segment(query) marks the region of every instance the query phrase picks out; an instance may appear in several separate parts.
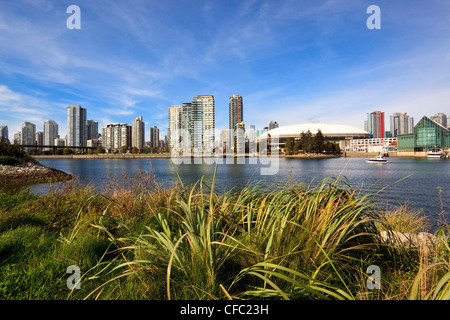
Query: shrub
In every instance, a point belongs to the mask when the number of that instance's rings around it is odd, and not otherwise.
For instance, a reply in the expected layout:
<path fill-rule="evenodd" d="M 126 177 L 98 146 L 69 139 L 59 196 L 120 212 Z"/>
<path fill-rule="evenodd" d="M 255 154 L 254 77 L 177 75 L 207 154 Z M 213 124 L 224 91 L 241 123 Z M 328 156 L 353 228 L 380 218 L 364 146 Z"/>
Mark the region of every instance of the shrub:
<path fill-rule="evenodd" d="M 0 164 L 7 165 L 16 165 L 20 163 L 20 162 L 17 158 L 10 156 L 0 156 Z"/>
<path fill-rule="evenodd" d="M 13 144 L 13 145 L 9 143 L 9 141 L 0 140 L 0 156 L 8 156 L 13 157 L 18 159 L 22 159 L 29 160 L 25 153 L 21 148 L 16 145 Z"/>

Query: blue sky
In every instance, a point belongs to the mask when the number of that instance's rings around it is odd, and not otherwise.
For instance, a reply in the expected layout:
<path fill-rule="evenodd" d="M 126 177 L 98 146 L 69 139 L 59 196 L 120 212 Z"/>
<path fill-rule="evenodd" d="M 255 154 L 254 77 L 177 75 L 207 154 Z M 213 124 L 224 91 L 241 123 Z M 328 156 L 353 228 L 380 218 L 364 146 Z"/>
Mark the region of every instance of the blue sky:
<path fill-rule="evenodd" d="M 439 112 L 450 113 L 450 2 L 446 0 L 265 0 L 154 1 L 48 0 L 0 0 L 0 124 L 8 124 L 10 139 L 24 121 L 34 122 L 41 131 L 44 119 L 55 119 L 59 124 L 61 137 L 66 133 L 66 108 L 68 104 L 79 104 L 88 109 L 88 117 L 99 122 L 99 127 L 111 122 L 130 122 L 136 117 L 143 116 L 148 140 L 150 127 L 156 124 L 165 135 L 168 121 L 168 107 L 190 101 L 194 95 L 211 94 L 215 96 L 216 110 L 216 128 L 222 129 L 228 126 L 228 100 L 231 95 L 238 93 L 244 98 L 244 122 L 262 129 L 272 119 L 281 125 L 314 122 L 347 124 L 362 128 L 367 112 L 382 110 L 388 115 L 394 112 L 406 112 L 415 117 L 416 122 L 423 116 Z M 366 27 L 367 7 L 374 4 L 381 8 L 381 30 L 370 30 Z M 66 8 L 73 4 L 81 8 L 81 30 L 68 30 Z"/>

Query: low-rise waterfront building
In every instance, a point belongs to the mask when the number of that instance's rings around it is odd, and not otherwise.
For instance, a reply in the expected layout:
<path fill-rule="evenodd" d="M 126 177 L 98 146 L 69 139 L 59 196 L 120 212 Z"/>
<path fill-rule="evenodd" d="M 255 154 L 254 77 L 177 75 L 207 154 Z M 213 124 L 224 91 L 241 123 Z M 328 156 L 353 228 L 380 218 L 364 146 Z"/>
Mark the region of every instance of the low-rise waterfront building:
<path fill-rule="evenodd" d="M 449 129 L 425 116 L 417 123 L 417 124 L 414 128 L 414 132 L 410 134 L 400 135 L 398 137 L 398 152 L 408 152 L 412 153 L 419 152 L 426 152 L 431 149 L 438 148 L 446 149 L 450 148 L 450 133 Z"/>
<path fill-rule="evenodd" d="M 350 140 L 349 145 L 344 148 L 344 152 L 379 152 L 392 151 L 396 151 L 397 147 L 397 138 L 389 137 L 391 138 L 383 138 L 361 139 L 356 139 Z"/>
<path fill-rule="evenodd" d="M 55 138 L 54 140 L 54 144 L 53 144 L 54 146 L 63 147 L 66 145 L 66 140 L 62 138 Z"/>
<path fill-rule="evenodd" d="M 102 145 L 102 139 L 91 139 L 87 140 L 87 147 L 97 147 Z"/>

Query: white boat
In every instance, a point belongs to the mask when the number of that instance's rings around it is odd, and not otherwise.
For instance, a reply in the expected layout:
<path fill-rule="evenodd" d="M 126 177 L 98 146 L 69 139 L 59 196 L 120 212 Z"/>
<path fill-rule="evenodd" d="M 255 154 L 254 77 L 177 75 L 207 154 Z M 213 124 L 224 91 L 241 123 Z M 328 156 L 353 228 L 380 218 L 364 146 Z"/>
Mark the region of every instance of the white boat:
<path fill-rule="evenodd" d="M 387 163 L 387 159 L 380 154 L 380 155 L 377 156 L 377 157 L 366 159 L 366 162 L 371 163 Z"/>
<path fill-rule="evenodd" d="M 433 148 L 428 151 L 427 156 L 429 158 L 441 158 L 443 153 L 443 150 L 440 148 Z"/>

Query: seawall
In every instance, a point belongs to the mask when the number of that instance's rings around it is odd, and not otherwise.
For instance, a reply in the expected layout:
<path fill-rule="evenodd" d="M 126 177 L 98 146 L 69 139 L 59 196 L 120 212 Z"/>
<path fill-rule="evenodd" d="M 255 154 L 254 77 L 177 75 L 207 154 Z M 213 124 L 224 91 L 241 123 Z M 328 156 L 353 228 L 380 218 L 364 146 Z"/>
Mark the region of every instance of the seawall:
<path fill-rule="evenodd" d="M 36 159 L 125 159 L 148 158 L 171 158 L 171 154 L 149 154 L 141 155 L 135 154 L 129 155 L 111 154 L 113 155 L 104 154 L 99 155 L 33 155 L 32 157 Z"/>

